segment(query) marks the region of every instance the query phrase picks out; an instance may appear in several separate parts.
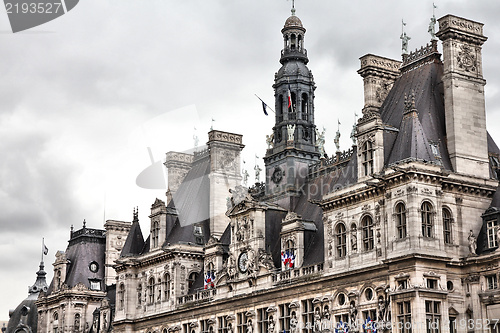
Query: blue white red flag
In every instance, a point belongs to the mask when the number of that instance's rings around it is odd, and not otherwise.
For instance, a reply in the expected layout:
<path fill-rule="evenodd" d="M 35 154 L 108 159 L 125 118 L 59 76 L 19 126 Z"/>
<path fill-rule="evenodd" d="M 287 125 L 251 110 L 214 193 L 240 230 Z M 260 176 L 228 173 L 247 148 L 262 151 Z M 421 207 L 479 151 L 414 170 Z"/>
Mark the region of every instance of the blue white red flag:
<path fill-rule="evenodd" d="M 366 333 L 375 333 L 377 332 L 376 323 L 372 320 L 371 320 L 369 316 L 368 316 L 364 324 L 363 323 L 363 328 Z"/>
<path fill-rule="evenodd" d="M 204 283 L 204 289 L 214 288 L 215 273 L 210 271 L 205 274 Z"/>

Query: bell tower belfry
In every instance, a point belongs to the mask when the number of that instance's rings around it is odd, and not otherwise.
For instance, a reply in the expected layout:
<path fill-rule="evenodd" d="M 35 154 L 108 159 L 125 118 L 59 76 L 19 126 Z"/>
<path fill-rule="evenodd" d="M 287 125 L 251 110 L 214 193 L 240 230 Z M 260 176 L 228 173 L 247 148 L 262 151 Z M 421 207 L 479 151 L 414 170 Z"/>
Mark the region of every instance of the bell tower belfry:
<path fill-rule="evenodd" d="M 275 93 L 275 124 L 273 128 L 273 137 L 265 156 L 264 160 L 266 168 L 266 196 L 275 196 L 283 207 L 289 207 L 286 198 L 297 196 L 301 193 L 301 188 L 306 181 L 308 165 L 312 162 L 318 160 L 320 156 L 316 142 L 316 127 L 314 123 L 314 95 L 315 85 L 312 73 L 307 66 L 308 61 L 307 52 L 304 46 L 304 37 L 306 30 L 292 7 L 292 14 L 286 21 L 282 31 L 284 44 L 280 59 L 281 67 L 275 75 L 275 82 L 273 86 Z"/>

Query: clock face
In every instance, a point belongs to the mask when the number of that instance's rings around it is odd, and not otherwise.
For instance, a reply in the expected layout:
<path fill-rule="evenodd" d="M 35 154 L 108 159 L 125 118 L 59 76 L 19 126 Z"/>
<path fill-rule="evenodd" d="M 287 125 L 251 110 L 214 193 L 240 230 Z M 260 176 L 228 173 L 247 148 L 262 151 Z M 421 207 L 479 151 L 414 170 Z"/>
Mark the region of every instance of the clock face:
<path fill-rule="evenodd" d="M 238 261 L 238 265 L 239 269 L 242 273 L 245 273 L 247 270 L 247 266 L 248 256 L 247 252 L 242 252 L 239 257 Z"/>

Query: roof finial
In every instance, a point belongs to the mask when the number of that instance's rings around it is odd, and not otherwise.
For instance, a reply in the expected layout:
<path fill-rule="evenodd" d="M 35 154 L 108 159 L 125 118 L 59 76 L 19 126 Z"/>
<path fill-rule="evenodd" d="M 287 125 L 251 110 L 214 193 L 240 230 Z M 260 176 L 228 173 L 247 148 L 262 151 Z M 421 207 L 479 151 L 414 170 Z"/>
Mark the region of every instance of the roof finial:
<path fill-rule="evenodd" d="M 408 53 L 408 42 L 411 38 L 408 36 L 404 30 L 404 26 L 406 26 L 406 24 L 403 19 L 402 22 L 402 33 L 400 37 L 400 38 L 402 41 L 402 55 L 407 55 Z"/>
<path fill-rule="evenodd" d="M 138 216 L 138 206 L 136 207 L 134 207 L 133 212 L 133 222 L 137 222 L 139 221 Z"/>
<path fill-rule="evenodd" d="M 292 16 L 295 16 L 295 12 L 296 12 L 294 4 L 295 0 L 292 0 L 292 7 L 291 12 Z"/>
<path fill-rule="evenodd" d="M 84 218 L 83 223 L 83 228 L 86 228 L 86 221 Z"/>

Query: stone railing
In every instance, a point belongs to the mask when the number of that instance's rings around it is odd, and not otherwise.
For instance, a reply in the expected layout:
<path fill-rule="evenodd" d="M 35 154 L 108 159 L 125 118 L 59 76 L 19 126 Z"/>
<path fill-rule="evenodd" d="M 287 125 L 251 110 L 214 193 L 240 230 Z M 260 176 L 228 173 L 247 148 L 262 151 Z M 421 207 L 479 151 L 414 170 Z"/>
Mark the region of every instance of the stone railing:
<path fill-rule="evenodd" d="M 106 236 L 105 230 L 96 229 L 86 228 L 82 228 L 82 229 L 75 231 L 71 233 L 71 239 L 84 235 L 92 236 L 105 237 L 105 234 Z"/>
<path fill-rule="evenodd" d="M 207 148 L 199 151 L 195 151 L 194 154 L 194 160 L 196 161 L 208 156 L 209 154 L 209 149 Z"/>
<path fill-rule="evenodd" d="M 300 278 L 304 278 L 309 277 L 320 274 L 323 270 L 323 263 L 319 264 L 287 270 L 274 274 L 272 278 L 274 284 L 283 284 L 292 283 Z"/>
<path fill-rule="evenodd" d="M 339 152 L 332 156 L 328 158 L 324 158 L 317 162 L 309 165 L 308 170 L 308 174 L 311 179 L 318 175 L 321 171 L 336 167 L 342 166 L 348 162 L 349 162 L 353 154 L 353 149 L 346 150 L 348 151 Z"/>
<path fill-rule="evenodd" d="M 403 59 L 402 70 L 403 70 L 409 65 L 417 62 L 420 60 L 424 59 L 430 55 L 438 53 L 437 46 L 437 41 L 432 41 L 431 43 L 426 45 L 425 48 L 423 45 L 421 48 L 409 53 L 410 54 L 404 55 L 403 54 Z"/>
<path fill-rule="evenodd" d="M 183 305 L 188 303 L 199 302 L 207 302 L 213 299 L 217 292 L 217 290 L 215 289 L 205 289 L 207 290 L 201 289 L 203 290 L 198 290 L 193 294 L 177 297 L 177 305 Z"/>

